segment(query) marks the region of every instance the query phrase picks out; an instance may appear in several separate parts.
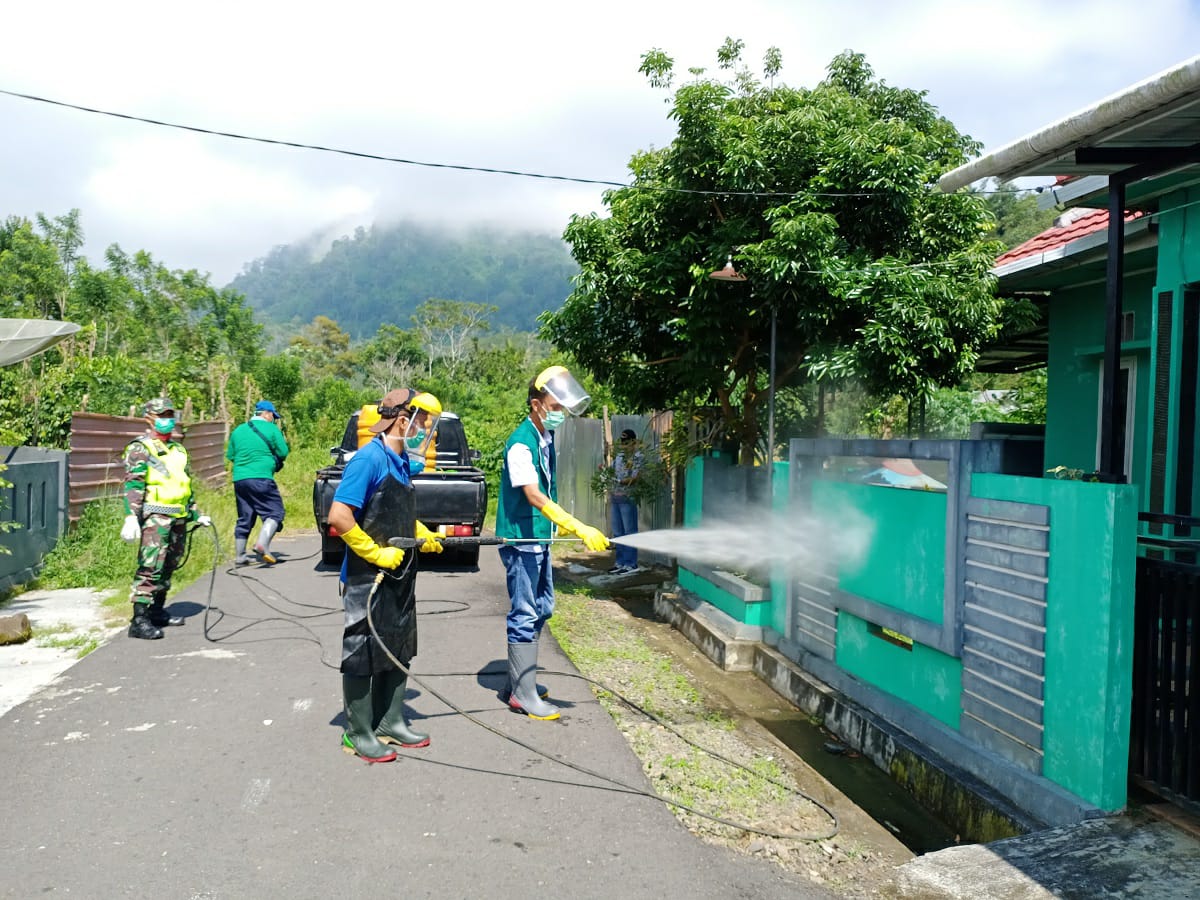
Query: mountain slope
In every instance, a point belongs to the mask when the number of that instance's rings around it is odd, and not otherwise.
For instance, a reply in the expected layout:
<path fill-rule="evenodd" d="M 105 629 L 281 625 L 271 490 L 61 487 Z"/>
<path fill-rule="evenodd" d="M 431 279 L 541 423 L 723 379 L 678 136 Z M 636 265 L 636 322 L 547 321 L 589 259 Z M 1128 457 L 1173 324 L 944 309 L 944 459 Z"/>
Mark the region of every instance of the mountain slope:
<path fill-rule="evenodd" d="M 535 331 L 537 315 L 546 310 L 559 308 L 571 289 L 570 279 L 579 271 L 565 244 L 556 236 L 479 227 L 458 233 L 409 222 L 389 227 L 373 226 L 337 240 L 321 255 L 315 241 L 277 247 L 264 257 L 250 263 L 228 286 L 243 294 L 260 319 L 280 324 L 309 322 L 316 314 L 330 317 L 355 338 L 372 336 L 382 322 L 408 329 L 413 311 L 430 297 L 498 305 L 491 324 L 523 331 Z"/>

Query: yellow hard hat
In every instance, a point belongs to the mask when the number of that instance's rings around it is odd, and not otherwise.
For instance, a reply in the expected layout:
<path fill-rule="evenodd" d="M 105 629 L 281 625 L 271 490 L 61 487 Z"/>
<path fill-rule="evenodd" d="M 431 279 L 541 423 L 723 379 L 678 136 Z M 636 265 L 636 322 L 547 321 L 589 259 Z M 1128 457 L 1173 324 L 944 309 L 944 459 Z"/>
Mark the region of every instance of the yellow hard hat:
<path fill-rule="evenodd" d="M 426 392 L 422 392 L 415 395 L 409 403 L 410 408 L 423 410 L 436 417 L 441 415 L 443 408 L 439 400 L 433 394 Z"/>
<path fill-rule="evenodd" d="M 545 369 L 534 378 L 533 385 L 536 390 L 548 393 L 562 405 L 564 409 L 572 415 L 578 416 L 583 414 L 590 404 L 591 398 L 579 383 L 564 366 L 556 365 Z"/>

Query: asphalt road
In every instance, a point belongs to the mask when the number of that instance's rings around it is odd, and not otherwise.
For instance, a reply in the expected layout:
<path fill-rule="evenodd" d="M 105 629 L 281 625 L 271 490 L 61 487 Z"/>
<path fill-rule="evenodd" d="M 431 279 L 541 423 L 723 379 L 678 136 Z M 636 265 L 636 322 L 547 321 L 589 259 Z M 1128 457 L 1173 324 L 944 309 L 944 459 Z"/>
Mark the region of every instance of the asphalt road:
<path fill-rule="evenodd" d="M 416 726 L 432 734 L 432 745 L 388 764 L 370 766 L 341 752 L 342 718 L 338 657 L 342 622 L 334 572 L 320 567 L 316 536 L 279 540 L 278 549 L 290 555 L 275 567 L 216 575 L 208 640 L 202 626 L 210 589 L 207 576 L 171 598 L 171 610 L 189 621 L 153 643 L 118 637 L 82 660 L 54 684 L 0 718 L 0 759 L 6 776 L 0 832 L 0 897 L 37 896 L 195 898 L 390 896 L 445 898 L 820 898 L 832 896 L 767 862 L 704 844 L 689 834 L 663 805 L 570 769 L 552 758 L 569 760 L 641 789 L 647 786 L 638 761 L 583 681 L 544 676 L 565 715 L 559 723 L 536 722 L 503 708 L 495 696 L 503 678 L 480 672 L 504 669 L 506 592 L 495 549 L 484 548 L 478 571 L 426 570 L 419 575 L 420 652 L 412 668 L 430 687 L 495 728 L 541 748 L 551 760 L 478 727 L 418 685 L 409 684 L 410 713 Z M 540 662 L 545 669 L 572 669 L 552 639 L 545 639 Z"/>

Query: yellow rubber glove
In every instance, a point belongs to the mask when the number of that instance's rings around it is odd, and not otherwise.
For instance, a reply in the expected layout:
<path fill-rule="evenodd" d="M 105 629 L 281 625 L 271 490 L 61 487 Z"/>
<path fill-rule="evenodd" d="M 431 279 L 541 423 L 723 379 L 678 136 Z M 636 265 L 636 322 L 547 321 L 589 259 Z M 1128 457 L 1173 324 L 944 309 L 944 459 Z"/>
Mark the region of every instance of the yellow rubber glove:
<path fill-rule="evenodd" d="M 399 548 L 390 546 L 382 547 L 373 540 L 357 525 L 342 535 L 344 541 L 359 557 L 372 564 L 385 569 L 394 569 L 399 566 L 404 556 L 404 551 Z"/>
<path fill-rule="evenodd" d="M 552 501 L 545 504 L 541 509 L 541 513 L 565 531 L 576 535 L 581 538 L 588 549 L 597 552 L 607 550 L 610 545 L 609 540 L 597 529 L 583 523 L 568 513 L 558 504 Z"/>
<path fill-rule="evenodd" d="M 421 552 L 432 553 L 442 553 L 444 548 L 440 541 L 440 535 L 430 530 L 419 520 L 415 520 L 415 538 L 425 541 L 418 548 Z"/>

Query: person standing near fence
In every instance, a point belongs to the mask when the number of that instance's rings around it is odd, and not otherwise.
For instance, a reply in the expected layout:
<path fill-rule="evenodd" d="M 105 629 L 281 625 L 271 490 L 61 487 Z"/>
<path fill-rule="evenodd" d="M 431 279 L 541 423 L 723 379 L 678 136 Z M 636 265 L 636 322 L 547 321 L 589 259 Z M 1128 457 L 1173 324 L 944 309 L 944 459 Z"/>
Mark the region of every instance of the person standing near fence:
<path fill-rule="evenodd" d="M 202 526 L 212 526 L 211 518 L 196 511 L 187 451 L 181 443 L 173 439 L 176 423 L 174 405 L 168 398 L 157 398 L 146 403 L 143 410 L 149 429 L 126 447 L 124 455 L 125 476 L 124 493 L 126 515 L 120 534 L 126 542 L 139 542 L 137 567 L 131 592 L 133 614 L 128 634 L 133 638 L 153 640 L 163 638 L 163 627 L 184 625 L 184 618 L 168 614 L 164 605 L 172 576 L 183 556 L 188 526 L 193 521 Z"/>
<path fill-rule="evenodd" d="M 232 463 L 232 473 L 238 517 L 234 532 L 235 542 L 235 565 L 249 565 L 250 559 L 245 550 L 256 519 L 261 519 L 262 523 L 253 551 L 260 563 L 274 564 L 277 560 L 270 548 L 272 539 L 282 526 L 284 519 L 284 505 L 274 476 L 283 466 L 289 452 L 288 444 L 278 424 L 281 419 L 272 401 L 260 400 L 256 405 L 255 414 L 249 421 L 235 428 L 230 437 L 225 458 Z"/>
<path fill-rule="evenodd" d="M 610 496 L 612 537 L 616 546 L 615 555 L 615 564 L 608 572 L 612 574 L 631 574 L 639 571 L 637 549 L 620 543 L 617 539 L 638 533 L 638 505 L 631 495 L 634 485 L 640 476 L 643 464 L 643 455 L 638 448 L 636 434 L 631 429 L 625 429 L 620 436 L 619 448 L 613 462 L 613 485 Z"/>

